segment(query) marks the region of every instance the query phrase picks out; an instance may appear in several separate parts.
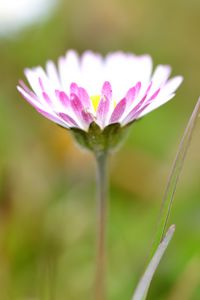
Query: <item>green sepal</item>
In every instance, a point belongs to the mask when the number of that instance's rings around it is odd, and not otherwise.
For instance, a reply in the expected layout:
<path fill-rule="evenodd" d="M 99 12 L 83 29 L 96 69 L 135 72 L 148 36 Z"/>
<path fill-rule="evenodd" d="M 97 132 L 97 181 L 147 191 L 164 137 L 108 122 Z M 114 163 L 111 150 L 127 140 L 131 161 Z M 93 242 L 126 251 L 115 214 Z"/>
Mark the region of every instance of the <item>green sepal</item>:
<path fill-rule="evenodd" d="M 102 130 L 99 126 L 99 125 L 94 122 L 92 122 L 89 127 L 88 131 L 87 132 L 83 130 L 76 128 L 71 128 L 70 130 L 78 144 L 85 148 L 89 149 L 97 154 L 104 152 L 108 152 L 112 151 L 118 146 L 119 146 L 123 139 L 125 134 L 127 131 L 127 127 L 121 127 L 119 123 L 110 124 Z"/>

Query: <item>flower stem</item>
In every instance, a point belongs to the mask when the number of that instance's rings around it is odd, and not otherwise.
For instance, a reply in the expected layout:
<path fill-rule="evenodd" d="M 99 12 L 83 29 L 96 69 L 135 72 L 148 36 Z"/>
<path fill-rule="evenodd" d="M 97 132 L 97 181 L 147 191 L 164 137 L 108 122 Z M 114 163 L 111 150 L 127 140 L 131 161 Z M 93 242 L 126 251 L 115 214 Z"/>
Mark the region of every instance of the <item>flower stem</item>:
<path fill-rule="evenodd" d="M 106 237 L 107 201 L 107 153 L 105 152 L 101 153 L 96 155 L 97 169 L 97 249 L 96 266 L 95 289 L 95 300 L 106 300 L 106 286 L 105 282 L 106 268 Z"/>

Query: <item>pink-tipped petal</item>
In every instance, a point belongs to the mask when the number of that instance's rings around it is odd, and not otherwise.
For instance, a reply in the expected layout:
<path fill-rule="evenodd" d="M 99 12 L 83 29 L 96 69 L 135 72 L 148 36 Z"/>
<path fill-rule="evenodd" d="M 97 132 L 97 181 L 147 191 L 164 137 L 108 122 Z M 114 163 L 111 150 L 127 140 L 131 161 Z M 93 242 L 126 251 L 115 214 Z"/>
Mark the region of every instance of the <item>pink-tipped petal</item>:
<path fill-rule="evenodd" d="M 79 87 L 78 91 L 78 95 L 81 101 L 82 102 L 85 109 L 90 109 L 91 107 L 91 101 L 87 92 L 84 88 L 80 87 Z"/>
<path fill-rule="evenodd" d="M 70 93 L 72 94 L 76 94 L 78 97 L 78 85 L 77 84 L 73 82 L 72 84 L 71 82 L 70 89 Z"/>
<path fill-rule="evenodd" d="M 139 118 L 140 114 L 147 108 L 158 95 L 160 91 L 160 89 L 153 93 L 153 95 L 148 98 L 147 97 L 151 88 L 151 84 L 150 84 L 144 96 L 140 102 L 132 109 L 124 119 L 123 122 L 123 124 L 126 124 L 133 121 L 135 119 Z"/>
<path fill-rule="evenodd" d="M 42 115 L 52 121 L 62 126 L 68 127 L 62 121 L 59 117 L 58 117 L 52 112 L 46 111 L 40 102 L 35 100 L 35 98 L 33 98 L 25 91 L 19 86 L 17 86 L 17 88 L 20 93 L 35 109 Z"/>
<path fill-rule="evenodd" d="M 44 90 L 44 85 L 42 80 L 39 76 L 38 80 L 41 90 L 44 91 L 45 89 Z"/>
<path fill-rule="evenodd" d="M 94 118 L 93 117 L 88 111 L 82 110 L 82 117 L 85 123 L 89 125 L 93 120 L 94 122 Z"/>
<path fill-rule="evenodd" d="M 127 101 L 126 98 L 123 98 L 116 106 L 111 116 L 109 123 L 117 123 L 119 121 L 123 114 L 125 110 Z"/>
<path fill-rule="evenodd" d="M 57 113 L 61 118 L 63 120 L 69 124 L 69 127 L 72 126 L 78 127 L 77 123 L 75 122 L 73 118 L 72 118 L 67 114 L 60 112 L 58 113 Z"/>
<path fill-rule="evenodd" d="M 47 104 L 50 105 L 52 104 L 52 102 L 49 96 L 46 92 L 42 92 L 42 95 Z"/>
<path fill-rule="evenodd" d="M 140 91 L 141 87 L 141 82 L 138 82 L 135 86 L 129 89 L 126 95 L 127 105 L 130 105 L 137 97 Z"/>
<path fill-rule="evenodd" d="M 179 76 L 175 76 L 177 77 L 173 78 L 167 82 L 165 86 L 161 89 L 158 95 L 155 100 L 151 103 L 150 104 L 146 109 L 141 112 L 141 117 L 156 109 L 173 98 L 175 95 L 175 91 L 179 86 L 183 80 L 183 77 Z"/>
<path fill-rule="evenodd" d="M 57 97 L 62 105 L 66 108 L 70 106 L 70 101 L 67 95 L 64 91 L 60 91 L 56 90 L 55 92 Z"/>
<path fill-rule="evenodd" d="M 142 98 L 133 108 L 128 114 L 123 121 L 124 122 L 128 123 L 125 121 L 128 120 L 132 118 L 135 114 L 144 104 L 146 100 L 152 85 L 152 83 L 150 83 L 143 97 Z"/>
<path fill-rule="evenodd" d="M 142 115 L 143 111 L 145 111 L 145 109 L 150 105 L 150 101 L 149 103 L 145 103 L 145 105 L 141 108 L 134 114 L 128 119 L 126 121 L 124 124 L 124 125 L 134 121 L 134 120 L 139 119 Z"/>
<path fill-rule="evenodd" d="M 104 96 L 110 101 L 112 98 L 112 88 L 110 82 L 106 81 L 105 81 L 103 85 L 101 93 L 103 97 Z"/>
<path fill-rule="evenodd" d="M 143 109 L 144 111 L 146 107 L 150 105 L 149 104 L 145 104 L 142 108 L 140 108 L 137 110 L 133 110 L 122 120 L 122 124 L 123 126 L 129 123 L 138 118 L 141 113 L 142 111 L 143 113 Z"/>
<path fill-rule="evenodd" d="M 44 109 L 36 108 L 37 111 L 42 115 L 48 119 L 64 127 L 68 128 L 69 126 L 69 125 L 62 121 L 61 118 L 60 118 L 52 113 L 42 110 Z"/>
<path fill-rule="evenodd" d="M 17 88 L 20 93 L 26 101 L 30 103 L 30 104 L 36 108 L 37 107 L 42 108 L 42 105 L 40 101 L 39 103 L 39 99 L 34 99 L 36 98 L 31 96 L 33 95 L 31 95 L 20 86 L 17 86 Z"/>
<path fill-rule="evenodd" d="M 81 117 L 81 113 L 83 109 L 82 103 L 81 102 L 77 95 L 72 93 L 70 96 L 70 99 L 71 107 L 74 113 L 79 117 Z"/>
<path fill-rule="evenodd" d="M 152 96 L 148 99 L 147 98 L 147 103 L 153 102 L 151 101 L 154 100 L 158 95 L 160 91 L 160 88 L 154 92 Z"/>
<path fill-rule="evenodd" d="M 103 128 L 107 120 L 110 104 L 110 103 L 109 99 L 105 96 L 103 97 L 102 97 L 99 103 L 96 114 L 96 120 L 99 125 Z"/>
<path fill-rule="evenodd" d="M 140 100 L 140 101 L 128 114 L 122 121 L 123 124 L 126 124 L 130 122 L 130 120 L 132 120 L 137 113 L 144 104 L 146 100 L 147 94 Z"/>
<path fill-rule="evenodd" d="M 32 92 L 26 84 L 25 84 L 23 80 L 19 80 L 19 85 L 21 86 L 17 86 L 23 88 L 26 93 L 30 95 L 29 96 L 36 100 L 37 101 L 39 101 L 38 98 L 33 91 Z"/>
<path fill-rule="evenodd" d="M 72 93 L 70 99 L 71 107 L 73 112 L 77 118 L 76 117 L 77 122 L 78 120 L 82 127 L 86 129 L 91 122 L 91 119 L 89 113 L 86 112 L 81 101 L 77 95 L 73 94 Z"/>
<path fill-rule="evenodd" d="M 140 114 L 140 117 L 142 117 L 152 111 L 163 105 L 163 104 L 167 102 L 175 96 L 175 92 L 174 94 L 166 95 L 162 95 L 161 99 L 160 97 L 160 100 L 158 95 L 158 99 L 157 99 L 154 101 L 150 103 L 149 104 L 145 109 L 144 108 Z"/>

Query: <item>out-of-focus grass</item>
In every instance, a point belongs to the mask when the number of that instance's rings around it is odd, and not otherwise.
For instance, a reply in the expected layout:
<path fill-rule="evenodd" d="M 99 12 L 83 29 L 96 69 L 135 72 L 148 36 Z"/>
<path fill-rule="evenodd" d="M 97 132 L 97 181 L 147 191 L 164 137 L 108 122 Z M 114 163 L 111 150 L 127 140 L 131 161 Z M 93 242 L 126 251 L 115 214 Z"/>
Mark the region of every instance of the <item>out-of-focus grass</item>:
<path fill-rule="evenodd" d="M 151 53 L 155 63 L 164 63 L 173 65 L 173 74 L 184 74 L 185 81 L 174 100 L 146 117 L 132 126 L 129 136 L 121 150 L 111 160 L 111 197 L 108 240 L 109 250 L 109 273 L 108 277 L 109 299 L 130 299 L 145 264 L 163 191 L 172 160 L 185 125 L 199 94 L 200 62 L 199 56 L 200 50 L 199 30 L 200 24 L 200 5 L 198 1 L 132 1 L 76 1 L 71 2 L 63 0 L 52 18 L 45 22 L 27 29 L 12 38 L 0 39 L 0 214 L 0 300 L 29 299 L 48 299 L 51 287 L 56 299 L 88 299 L 92 294 L 95 247 L 95 198 L 94 163 L 91 155 L 81 151 L 75 146 L 69 133 L 39 116 L 30 106 L 21 99 L 15 88 L 18 79 L 23 77 L 22 71 L 26 66 L 44 65 L 46 60 L 50 58 L 55 59 L 69 48 L 74 48 L 81 52 L 87 48 L 104 53 L 119 49 L 139 53 Z M 199 176 L 200 172 L 199 131 L 198 127 L 180 180 L 170 222 L 177 223 L 177 231 L 153 282 L 148 299 L 185 300 L 198 300 L 200 295 L 197 277 L 199 272 L 192 262 L 199 261 L 200 234 L 200 197 Z M 181 293 L 184 289 L 190 292 Z"/>

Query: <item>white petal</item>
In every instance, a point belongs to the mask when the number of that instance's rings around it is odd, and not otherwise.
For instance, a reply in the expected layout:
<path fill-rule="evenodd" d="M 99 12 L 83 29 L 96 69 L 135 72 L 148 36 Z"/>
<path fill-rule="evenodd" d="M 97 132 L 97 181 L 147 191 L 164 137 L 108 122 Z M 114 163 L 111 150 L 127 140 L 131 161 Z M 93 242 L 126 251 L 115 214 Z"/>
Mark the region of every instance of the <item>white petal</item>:
<path fill-rule="evenodd" d="M 34 72 L 32 69 L 28 69 L 28 68 L 24 70 L 25 75 L 30 85 L 37 96 L 40 96 L 41 94 L 41 88 L 39 84 L 38 77 L 34 75 L 36 74 Z"/>
<path fill-rule="evenodd" d="M 170 75 L 171 71 L 171 67 L 167 65 L 158 65 L 155 70 L 152 77 L 151 81 L 153 82 L 153 85 L 155 89 L 166 83 L 166 82 Z"/>
<path fill-rule="evenodd" d="M 50 80 L 47 76 L 44 70 L 40 67 L 37 67 L 31 70 L 29 69 L 25 70 L 25 73 L 28 80 L 32 86 L 36 94 L 39 98 L 44 107 L 53 109 L 58 110 L 60 110 L 61 106 L 60 102 L 57 98 L 55 94 L 55 90 L 57 89 L 57 85 L 55 85 L 55 82 Z M 48 95 L 51 100 L 51 105 L 44 100 L 43 94 L 44 90 Z"/>
<path fill-rule="evenodd" d="M 169 80 L 163 88 L 162 87 L 161 94 L 168 94 L 168 95 L 172 93 L 174 93 L 175 90 L 179 87 L 183 80 L 183 77 L 181 76 L 177 76 Z"/>
<path fill-rule="evenodd" d="M 140 117 L 141 117 L 154 110 L 162 105 L 167 102 L 175 96 L 175 93 L 174 93 L 178 87 L 179 87 L 183 80 L 183 77 L 181 76 L 176 76 L 167 82 L 166 84 L 161 90 L 157 98 L 141 113 Z"/>
<path fill-rule="evenodd" d="M 101 56 L 101 55 L 94 53 L 90 51 L 87 51 L 82 55 L 81 60 L 81 76 L 80 85 L 86 88 L 90 96 L 97 95 L 101 94 L 100 93 L 100 89 L 104 81 L 103 66 L 103 60 Z"/>
<path fill-rule="evenodd" d="M 167 95 L 162 97 L 162 98 L 157 99 L 151 104 L 140 114 L 139 118 L 144 116 L 145 115 L 161 106 L 165 103 L 172 99 L 175 95 L 175 93 L 173 94 Z"/>
<path fill-rule="evenodd" d="M 42 106 L 41 102 L 37 101 L 26 92 L 21 86 L 17 86 L 18 91 L 22 94 L 20 95 L 24 95 L 23 96 L 32 106 L 37 107 L 41 109 L 43 108 L 43 104 Z"/>
<path fill-rule="evenodd" d="M 142 83 L 142 89 L 144 89 L 145 90 L 149 84 L 152 71 L 153 63 L 151 57 L 148 55 L 143 55 L 134 57 L 133 55 L 129 55 L 130 57 L 130 59 L 128 61 L 129 69 L 129 73 L 127 74 L 129 77 L 129 81 L 131 80 L 130 84 L 131 84 L 133 79 L 134 79 L 134 83 L 141 81 Z M 143 91 L 144 90 L 141 90 L 141 94 Z"/>
<path fill-rule="evenodd" d="M 18 91 L 19 91 L 28 102 L 41 114 L 45 116 L 47 118 L 55 122 L 60 125 L 68 128 L 70 126 L 65 122 L 50 108 L 45 106 L 40 102 L 37 101 L 33 98 L 23 89 L 19 86 L 17 86 Z"/>
<path fill-rule="evenodd" d="M 58 72 L 55 65 L 53 61 L 48 61 L 46 64 L 46 69 L 48 78 L 50 82 L 52 82 L 56 90 L 57 89 L 62 89 L 61 86 L 59 77 Z"/>
<path fill-rule="evenodd" d="M 105 76 L 106 80 L 110 81 L 113 87 L 114 98 L 117 102 L 121 100 L 124 96 L 128 89 L 134 86 L 138 81 L 143 81 L 143 88 L 148 84 L 152 70 L 152 61 L 150 56 L 148 55 L 136 56 L 132 54 L 126 54 L 122 52 L 114 52 L 116 53 L 108 54 L 105 59 L 106 67 L 105 73 L 106 72 Z"/>
<path fill-rule="evenodd" d="M 58 66 L 61 83 L 62 89 L 67 93 L 69 93 L 69 88 L 71 83 L 74 82 L 79 83 L 80 79 L 80 63 L 78 55 L 74 50 L 69 50 L 66 54 L 66 56 L 65 57 L 61 57 L 58 62 Z"/>

